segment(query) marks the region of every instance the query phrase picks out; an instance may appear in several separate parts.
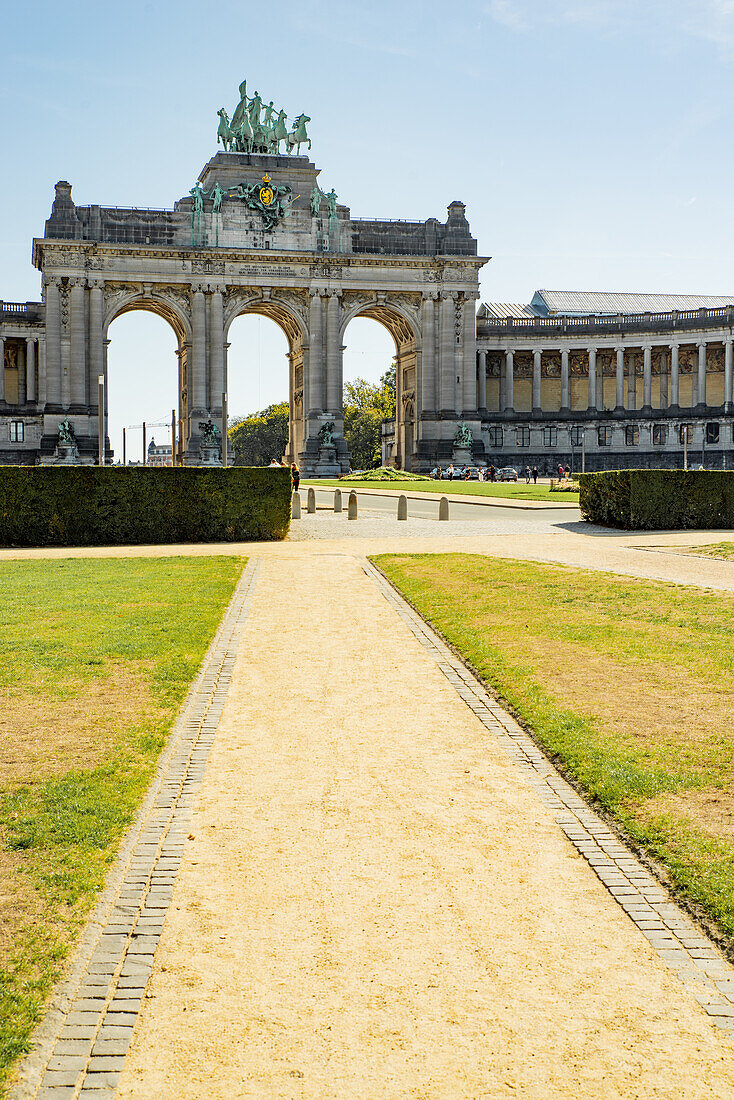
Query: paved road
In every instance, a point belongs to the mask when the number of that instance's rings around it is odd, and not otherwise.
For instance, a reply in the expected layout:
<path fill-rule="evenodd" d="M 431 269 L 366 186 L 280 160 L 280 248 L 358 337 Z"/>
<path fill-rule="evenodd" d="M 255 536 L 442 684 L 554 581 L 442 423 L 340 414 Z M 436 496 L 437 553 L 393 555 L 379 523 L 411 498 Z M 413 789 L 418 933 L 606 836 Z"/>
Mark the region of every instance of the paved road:
<path fill-rule="evenodd" d="M 545 525 L 564 522 L 568 523 L 580 520 L 579 508 L 567 505 L 544 504 L 540 502 L 506 503 L 478 497 L 469 501 L 452 499 L 450 503 L 450 519 L 455 520 L 467 520 L 504 523 L 512 516 L 531 522 L 534 520 Z M 395 514 L 401 490 L 372 492 L 357 489 L 358 504 L 361 508 Z M 438 519 L 439 494 L 417 493 L 408 497 L 408 515 L 415 518 Z M 334 488 L 316 488 L 317 508 L 333 508 Z M 346 486 L 342 493 L 345 508 L 348 495 Z M 305 503 L 307 489 L 300 494 Z M 447 495 L 451 487 L 447 485 Z"/>

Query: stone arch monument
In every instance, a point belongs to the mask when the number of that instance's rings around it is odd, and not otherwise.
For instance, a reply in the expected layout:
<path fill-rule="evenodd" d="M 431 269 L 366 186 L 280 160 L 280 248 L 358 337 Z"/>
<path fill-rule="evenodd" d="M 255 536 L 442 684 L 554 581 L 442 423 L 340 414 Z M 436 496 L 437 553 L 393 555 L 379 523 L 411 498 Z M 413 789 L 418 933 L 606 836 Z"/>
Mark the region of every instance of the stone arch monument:
<path fill-rule="evenodd" d="M 261 97 L 248 98 L 244 82 L 232 120 L 222 108 L 218 136 L 224 147 L 206 163 L 192 189 L 168 211 L 75 205 L 69 182 L 59 181 L 44 236 L 33 241 L 33 261 L 42 274 L 43 300 L 27 320 L 41 336 L 34 352 L 38 366 L 26 446 L 18 461 L 49 461 L 55 451 L 61 417 L 71 420 L 82 461 L 94 461 L 98 451 L 97 375 L 106 374 L 107 330 L 114 318 L 133 309 L 151 310 L 169 322 L 178 338 L 179 454 L 185 464 L 201 462 L 200 422 L 222 418 L 222 395 L 227 389 L 227 336 L 232 321 L 242 313 L 260 313 L 275 321 L 288 337 L 290 429 L 287 457 L 309 474 L 345 472 L 350 463 L 343 431 L 343 340 L 348 322 L 359 315 L 380 321 L 394 338 L 397 371 L 396 460 L 401 467 L 423 469 L 452 454 L 457 422 L 466 421 L 479 438 L 475 307 L 481 265 L 461 202 L 450 203 L 446 222 L 379 221 L 353 218 L 349 208 L 319 186 L 320 171 L 300 149 L 309 144 L 306 115 L 298 115 L 289 130 L 285 113 L 263 108 Z M 324 425 L 330 425 L 331 446 L 324 448 Z"/>

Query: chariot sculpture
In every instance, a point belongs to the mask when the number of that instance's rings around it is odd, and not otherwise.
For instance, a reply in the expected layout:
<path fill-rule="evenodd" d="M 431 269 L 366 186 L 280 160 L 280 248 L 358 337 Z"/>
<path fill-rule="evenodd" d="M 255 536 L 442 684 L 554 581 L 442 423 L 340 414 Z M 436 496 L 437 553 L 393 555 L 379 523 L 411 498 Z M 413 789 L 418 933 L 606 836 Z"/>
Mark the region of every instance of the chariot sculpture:
<path fill-rule="evenodd" d="M 295 117 L 290 131 L 286 125 L 287 113 L 281 109 L 276 112 L 272 100 L 265 107 L 258 91 L 251 99 L 247 96 L 246 80 L 239 85 L 240 99 L 231 119 L 223 106 L 217 113 L 220 119 L 216 139 L 221 142 L 225 151 L 270 154 L 279 154 L 281 143 L 285 145 L 284 153 L 290 154 L 295 150 L 300 156 L 301 145 L 306 144 L 311 150 L 311 143 L 306 127 L 311 120 L 309 116 L 302 113 Z"/>

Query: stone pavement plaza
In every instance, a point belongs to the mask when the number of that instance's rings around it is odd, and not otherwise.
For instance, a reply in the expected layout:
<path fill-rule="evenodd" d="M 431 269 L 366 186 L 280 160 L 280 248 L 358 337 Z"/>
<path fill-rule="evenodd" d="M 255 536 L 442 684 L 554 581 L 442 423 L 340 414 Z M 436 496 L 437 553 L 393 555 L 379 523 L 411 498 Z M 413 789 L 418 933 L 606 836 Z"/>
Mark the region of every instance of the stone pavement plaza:
<path fill-rule="evenodd" d="M 249 555 L 249 564 L 161 764 L 160 773 L 39 1037 L 14 1095 L 25 1098 L 424 1097 L 734 1097 L 734 971 L 614 835 L 555 773 L 524 733 L 366 563 L 366 552 L 464 550 L 558 561 L 728 590 L 734 589 L 734 563 L 687 557 L 674 549 L 726 535 L 598 535 L 577 525 L 544 525 L 538 513 L 486 524 L 439 524 L 363 513 L 357 521 L 324 513 L 303 517 L 286 543 L 219 547 L 169 547 L 50 552 L 50 556 L 239 552 Z M 49 556 L 49 552 L 2 551 L 0 557 Z"/>

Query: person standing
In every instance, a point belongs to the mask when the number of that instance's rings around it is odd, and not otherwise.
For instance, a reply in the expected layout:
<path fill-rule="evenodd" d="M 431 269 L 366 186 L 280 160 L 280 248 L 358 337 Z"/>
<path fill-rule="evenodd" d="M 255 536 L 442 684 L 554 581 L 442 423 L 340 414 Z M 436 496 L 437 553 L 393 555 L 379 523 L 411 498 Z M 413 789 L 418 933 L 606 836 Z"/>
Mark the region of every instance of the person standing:
<path fill-rule="evenodd" d="M 526 484 L 530 485 L 531 474 L 530 467 L 526 465 L 525 470 L 525 476 Z"/>
<path fill-rule="evenodd" d="M 537 466 L 534 466 L 532 470 L 533 483 L 537 485 L 538 475 L 538 470 Z"/>
<path fill-rule="evenodd" d="M 563 480 L 564 474 L 563 466 L 559 462 L 558 469 L 558 474 L 559 480 Z"/>
<path fill-rule="evenodd" d="M 492 463 L 489 468 L 489 478 L 490 482 L 495 482 L 496 478 L 496 471 L 495 467 Z"/>
<path fill-rule="evenodd" d="M 293 491 L 296 492 L 298 491 L 300 483 L 300 472 L 299 468 L 294 461 L 291 465 L 292 487 Z"/>
<path fill-rule="evenodd" d="M 571 473 L 570 466 L 567 464 L 565 468 L 565 480 L 570 480 L 570 475 Z"/>

